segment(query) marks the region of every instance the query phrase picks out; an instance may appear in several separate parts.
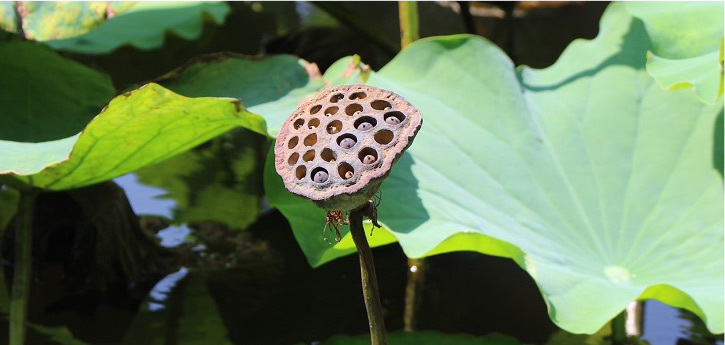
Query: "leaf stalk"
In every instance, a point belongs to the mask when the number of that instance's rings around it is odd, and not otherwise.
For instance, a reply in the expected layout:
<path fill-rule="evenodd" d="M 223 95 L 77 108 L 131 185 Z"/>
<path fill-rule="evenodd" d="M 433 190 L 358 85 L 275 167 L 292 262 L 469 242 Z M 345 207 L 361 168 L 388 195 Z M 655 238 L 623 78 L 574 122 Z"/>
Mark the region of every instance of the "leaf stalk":
<path fill-rule="evenodd" d="M 419 29 L 418 8 L 417 1 L 399 1 L 399 13 L 401 37 L 401 48 L 404 49 L 413 42 L 419 39 Z"/>
<path fill-rule="evenodd" d="M 9 345 L 21 345 L 25 344 L 27 320 L 27 307 L 29 296 L 32 262 L 32 246 L 33 214 L 37 193 L 33 191 L 22 191 L 20 197 L 15 230 L 15 241 L 14 250 L 15 254 L 13 279 L 10 303 L 9 340 Z"/>
<path fill-rule="evenodd" d="M 363 226 L 363 216 L 369 216 L 376 205 L 371 201 L 356 209 L 350 211 L 349 217 L 350 225 L 350 232 L 357 249 L 359 256 L 361 271 L 361 276 L 364 299 L 367 311 L 371 336 L 372 345 L 387 345 L 387 339 L 382 308 L 380 300 L 373 257 L 366 236 Z"/>
<path fill-rule="evenodd" d="M 626 328 L 626 311 L 627 310 L 623 311 L 611 320 L 612 342 L 613 345 L 622 345 L 626 344 L 627 339 Z"/>

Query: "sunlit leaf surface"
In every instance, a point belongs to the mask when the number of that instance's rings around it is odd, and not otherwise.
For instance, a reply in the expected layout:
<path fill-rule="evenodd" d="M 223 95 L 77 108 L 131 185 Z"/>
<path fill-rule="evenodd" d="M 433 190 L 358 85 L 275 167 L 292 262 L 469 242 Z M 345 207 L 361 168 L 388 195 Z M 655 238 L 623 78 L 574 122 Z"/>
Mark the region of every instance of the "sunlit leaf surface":
<path fill-rule="evenodd" d="M 636 298 L 656 298 L 668 304 L 689 309 L 704 319 L 712 332 L 723 332 L 723 248 L 722 105 L 705 106 L 690 90 L 665 91 L 646 73 L 646 51 L 650 49 L 648 35 L 640 21 L 632 19 L 622 3 L 609 7 L 601 22 L 600 35 L 592 41 L 573 41 L 554 66 L 543 70 L 515 69 L 508 57 L 492 43 L 475 36 L 454 36 L 422 40 L 411 45 L 378 73 L 370 75 L 368 83 L 399 93 L 420 109 L 425 123 L 407 154 L 402 157 L 383 186 L 379 217 L 410 258 L 458 250 L 470 250 L 512 258 L 536 280 L 547 303 L 551 318 L 561 327 L 574 333 L 594 333 Z M 355 251 L 347 237 L 333 248 L 322 240 L 320 232 L 324 225 L 324 212 L 286 191 L 268 158 L 265 186 L 270 203 L 280 209 L 291 222 L 295 235 L 312 266 Z M 379 230 L 369 239 L 376 246 L 392 241 L 387 232 Z"/>
<path fill-rule="evenodd" d="M 45 42 L 55 49 L 90 54 L 102 54 L 110 52 L 123 45 L 130 45 L 140 49 L 149 49 L 156 48 L 162 45 L 167 31 L 188 40 L 198 38 L 202 31 L 205 17 L 209 17 L 214 23 L 222 23 L 229 11 L 229 7 L 226 3 L 217 1 L 145 1 L 139 3 L 126 12 L 108 19 L 96 28 L 82 35 L 66 39 L 53 40 Z"/>
<path fill-rule="evenodd" d="M 665 89 L 675 89 L 693 87 L 698 96 L 708 104 L 713 104 L 723 94 L 723 34 L 725 22 L 725 10 L 723 1 L 711 1 L 635 2 L 626 2 L 627 9 L 635 16 L 643 21 L 652 42 L 651 51 L 648 55 L 647 70 L 656 81 Z"/>
<path fill-rule="evenodd" d="M 308 97 L 314 96 L 320 91 L 328 87 L 344 84 L 362 83 L 361 68 L 358 58 L 344 58 L 333 64 L 322 76 L 316 65 L 288 55 L 279 55 L 260 58 L 251 58 L 233 54 L 213 54 L 201 58 L 171 73 L 157 82 L 180 94 L 191 97 L 202 97 L 206 96 L 229 97 L 241 99 L 245 107 L 251 112 L 262 115 L 266 119 L 269 135 L 274 136 L 278 134 L 282 124 L 293 111 Z"/>
<path fill-rule="evenodd" d="M 108 18 L 121 14 L 135 5 L 137 1 L 89 1 L 85 2 L 73 1 L 33 1 L 25 2 L 3 1 L 0 4 L 0 29 L 11 32 L 17 32 L 18 15 L 22 23 L 22 28 L 25 38 L 38 41 L 65 39 L 83 34 L 96 27 Z"/>
<path fill-rule="evenodd" d="M 77 137 L 72 145 L 72 151 L 65 161 L 28 176 L 15 176 L 31 186 L 54 190 L 70 189 L 104 181 L 136 170 L 147 165 L 154 164 L 187 150 L 235 127 L 240 126 L 262 133 L 266 133 L 263 118 L 245 111 L 235 99 L 221 98 L 187 98 L 174 93 L 156 84 L 149 84 L 144 87 L 114 98 L 102 112 L 91 121 Z M 16 160 L 7 161 L 12 171 L 13 164 L 24 164 L 23 151 L 15 152 Z M 45 148 L 55 143 L 42 143 Z"/>

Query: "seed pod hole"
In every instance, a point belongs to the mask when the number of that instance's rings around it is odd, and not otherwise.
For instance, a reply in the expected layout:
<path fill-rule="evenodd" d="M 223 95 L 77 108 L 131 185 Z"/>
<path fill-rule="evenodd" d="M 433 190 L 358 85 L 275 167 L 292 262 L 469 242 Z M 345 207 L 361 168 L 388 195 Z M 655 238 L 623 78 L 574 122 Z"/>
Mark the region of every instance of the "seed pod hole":
<path fill-rule="evenodd" d="M 329 174 L 328 174 L 327 170 L 321 167 L 319 167 L 312 170 L 311 177 L 314 183 L 322 183 L 326 182 L 329 178 Z"/>
<path fill-rule="evenodd" d="M 310 129 L 314 129 L 318 127 L 320 123 L 320 120 L 316 118 L 315 118 L 308 120 L 308 128 Z"/>
<path fill-rule="evenodd" d="M 334 95 L 330 98 L 330 102 L 332 103 L 336 103 L 341 100 L 344 99 L 344 95 L 340 93 Z"/>
<path fill-rule="evenodd" d="M 394 136 L 393 132 L 389 130 L 379 130 L 374 136 L 375 141 L 381 145 L 385 145 L 389 143 L 393 140 Z"/>
<path fill-rule="evenodd" d="M 304 125 L 304 121 L 303 119 L 299 119 L 295 121 L 293 125 L 294 129 L 296 130 L 303 126 Z"/>
<path fill-rule="evenodd" d="M 344 149 L 349 149 L 353 147 L 356 143 L 357 139 L 354 135 L 350 134 L 344 134 L 337 138 L 337 141 L 338 145 Z"/>
<path fill-rule="evenodd" d="M 298 180 L 303 180 L 306 174 L 306 167 L 303 165 L 299 165 L 295 170 L 295 174 Z"/>
<path fill-rule="evenodd" d="M 377 151 L 372 148 L 368 147 L 366 147 L 359 152 L 358 156 L 361 162 L 365 164 L 371 164 L 377 161 L 378 159 L 378 155 Z"/>
<path fill-rule="evenodd" d="M 348 105 L 345 110 L 345 113 L 348 115 L 352 116 L 363 111 L 363 107 L 359 104 L 355 103 Z"/>
<path fill-rule="evenodd" d="M 302 157 L 304 161 L 309 162 L 315 159 L 315 151 L 313 150 L 308 150 L 307 153 L 306 151 Z"/>
<path fill-rule="evenodd" d="M 333 121 L 331 121 L 327 126 L 327 132 L 330 134 L 334 134 L 340 132 L 342 128 L 342 125 L 341 121 L 335 120 Z"/>
<path fill-rule="evenodd" d="M 394 112 L 389 112 L 384 115 L 384 118 L 385 122 L 391 125 L 397 125 L 404 121 L 405 117 L 405 116 L 402 112 L 396 111 L 392 111 Z"/>
<path fill-rule="evenodd" d="M 338 107 L 334 106 L 327 108 L 324 113 L 327 116 L 331 116 L 336 114 L 339 109 Z"/>
<path fill-rule="evenodd" d="M 313 115 L 320 111 L 322 107 L 321 105 L 316 105 L 311 108 L 309 113 L 312 115 Z"/>
<path fill-rule="evenodd" d="M 340 177 L 346 180 L 347 180 L 351 179 L 354 175 L 354 171 L 353 167 L 349 164 L 345 162 L 342 162 L 338 167 L 338 172 Z"/>
<path fill-rule="evenodd" d="M 317 141 L 317 135 L 313 133 L 305 137 L 303 142 L 305 146 L 313 146 Z"/>
<path fill-rule="evenodd" d="M 293 165 L 296 164 L 299 158 L 299 154 L 297 153 L 293 153 L 288 159 L 288 163 L 289 165 Z"/>
<path fill-rule="evenodd" d="M 363 116 L 358 119 L 354 122 L 354 126 L 357 130 L 362 131 L 366 131 L 371 129 L 376 126 L 377 122 L 377 120 L 372 117 L 367 116 Z"/>
<path fill-rule="evenodd" d="M 391 105 L 388 101 L 382 100 L 376 100 L 372 102 L 371 103 L 371 107 L 377 110 L 386 110 L 391 109 Z"/>
<path fill-rule="evenodd" d="M 298 144 L 299 138 L 296 136 L 295 136 L 291 138 L 288 143 L 288 147 L 289 149 L 293 149 Z"/>
<path fill-rule="evenodd" d="M 350 100 L 362 99 L 366 98 L 366 94 L 363 92 L 354 92 L 356 93 L 352 93 L 349 97 Z"/>
<path fill-rule="evenodd" d="M 329 148 L 326 148 L 321 151 L 320 157 L 325 161 L 329 162 L 336 161 L 337 159 L 337 154 Z"/>

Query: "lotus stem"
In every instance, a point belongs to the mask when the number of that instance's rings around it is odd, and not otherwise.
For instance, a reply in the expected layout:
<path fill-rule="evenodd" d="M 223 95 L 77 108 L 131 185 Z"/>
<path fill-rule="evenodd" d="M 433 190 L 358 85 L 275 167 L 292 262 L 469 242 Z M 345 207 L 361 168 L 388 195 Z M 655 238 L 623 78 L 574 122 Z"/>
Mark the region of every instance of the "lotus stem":
<path fill-rule="evenodd" d="M 350 231 L 358 252 L 361 270 L 361 276 L 364 299 L 368 316 L 372 345 L 387 345 L 387 339 L 382 308 L 380 300 L 373 258 L 365 233 L 363 226 L 363 217 L 370 214 L 374 205 L 371 201 L 356 209 L 350 211 L 349 217 L 350 227 Z"/>
<path fill-rule="evenodd" d="M 416 1 L 399 1 L 399 13 L 401 37 L 401 49 L 405 49 L 411 43 L 419 39 L 419 30 L 418 9 Z"/>
<path fill-rule="evenodd" d="M 611 320 L 612 342 L 613 345 L 622 345 L 626 344 L 627 337 L 625 323 L 626 325 L 626 311 L 623 311 Z"/>
<path fill-rule="evenodd" d="M 30 191 L 22 191 L 20 197 L 15 230 L 15 243 L 14 250 L 15 254 L 13 279 L 10 303 L 9 340 L 9 345 L 23 345 L 25 342 L 27 318 L 27 305 L 29 297 L 32 261 L 31 253 L 32 245 L 33 214 L 35 203 L 37 193 Z"/>
<path fill-rule="evenodd" d="M 408 259 L 408 272 L 405 299 L 404 322 L 404 331 L 411 331 L 415 330 L 417 325 L 417 316 L 420 306 L 420 296 L 424 281 L 424 269 L 425 261 L 422 257 L 418 259 Z M 419 22 L 417 1 L 399 1 L 399 10 L 401 41 L 401 47 L 404 49 L 413 42 L 419 39 Z"/>
<path fill-rule="evenodd" d="M 425 258 L 419 258 L 417 259 L 408 259 L 408 270 L 405 297 L 404 320 L 404 331 L 410 332 L 417 330 L 419 321 L 417 317 L 420 313 L 420 308 L 422 291 L 425 279 L 424 274 Z"/>

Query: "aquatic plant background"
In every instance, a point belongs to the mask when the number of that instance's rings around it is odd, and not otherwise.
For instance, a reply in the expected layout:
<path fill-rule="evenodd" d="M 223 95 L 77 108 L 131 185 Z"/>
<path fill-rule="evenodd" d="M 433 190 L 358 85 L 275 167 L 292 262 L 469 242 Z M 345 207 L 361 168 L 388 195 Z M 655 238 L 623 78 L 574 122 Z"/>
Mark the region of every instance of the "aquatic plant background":
<path fill-rule="evenodd" d="M 723 218 L 723 2 L 611 3 L 602 15 L 596 39 L 572 41 L 551 66 L 539 69 L 516 65 L 498 45 L 481 36 L 466 34 L 429 37 L 415 42 L 378 69 L 366 65 L 399 48 L 375 28 L 361 24 L 354 11 L 338 19 L 375 44 L 372 52 L 348 52 L 320 73 L 317 61 L 289 55 L 254 56 L 216 52 L 251 41 L 244 53 L 258 53 L 262 36 L 291 31 L 285 7 L 268 3 L 232 4 L 221 2 L 92 2 L 86 3 L 0 2 L 0 121 L 0 228 L 9 228 L 23 194 L 79 190 L 135 171 L 141 182 L 164 188 L 178 204 L 171 221 L 179 223 L 214 221 L 242 231 L 255 222 L 268 203 L 285 215 L 310 265 L 318 266 L 356 251 L 349 236 L 330 246 L 321 238 L 325 212 L 286 191 L 274 169 L 269 148 L 283 121 L 307 98 L 330 86 L 362 82 L 398 93 L 419 107 L 426 125 L 383 185 L 379 219 L 385 228 L 367 237 L 373 247 L 398 242 L 407 257 L 418 258 L 449 252 L 472 251 L 511 259 L 534 279 L 555 325 L 571 333 L 595 334 L 634 300 L 654 299 L 696 314 L 713 334 L 724 332 Z M 231 13 L 248 18 L 275 18 L 277 26 L 239 35 L 239 27 L 226 27 Z M 508 343 L 496 337 L 459 343 Z M 203 295 L 204 287 L 191 282 L 187 288 Z M 142 65 L 156 54 L 165 57 Z M 234 13 L 231 6 L 251 6 Z"/>

